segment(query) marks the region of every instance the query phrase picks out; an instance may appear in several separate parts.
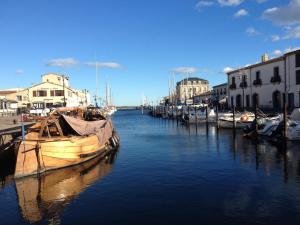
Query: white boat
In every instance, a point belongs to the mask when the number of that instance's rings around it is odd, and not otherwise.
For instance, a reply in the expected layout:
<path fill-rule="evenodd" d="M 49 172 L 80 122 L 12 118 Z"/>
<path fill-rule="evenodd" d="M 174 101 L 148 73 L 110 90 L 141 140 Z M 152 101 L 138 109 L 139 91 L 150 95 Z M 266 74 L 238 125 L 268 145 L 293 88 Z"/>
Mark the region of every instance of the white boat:
<path fill-rule="evenodd" d="M 261 118 L 257 120 L 258 126 L 257 134 L 259 135 L 266 136 L 271 136 L 273 132 L 278 126 L 283 119 L 282 113 L 281 115 L 275 116 L 273 117 Z"/>
<path fill-rule="evenodd" d="M 293 141 L 300 141 L 300 123 L 295 121 L 289 121 L 288 127 L 287 130 L 287 139 Z"/>
<path fill-rule="evenodd" d="M 255 116 L 253 113 L 249 112 L 246 112 L 242 113 L 236 113 L 235 115 L 235 119 L 233 119 L 233 113 L 228 113 L 220 114 L 218 124 L 220 128 L 233 128 L 235 122 L 235 127 L 238 128 L 243 128 L 251 124 L 255 118 Z"/>
<path fill-rule="evenodd" d="M 188 119 L 187 121 L 190 123 L 203 122 L 207 121 L 206 120 L 206 110 L 197 110 L 197 108 L 195 113 L 195 109 L 191 109 L 189 114 L 187 115 Z M 216 120 L 216 114 L 214 110 L 215 109 L 208 109 L 208 122 L 215 122 Z"/>

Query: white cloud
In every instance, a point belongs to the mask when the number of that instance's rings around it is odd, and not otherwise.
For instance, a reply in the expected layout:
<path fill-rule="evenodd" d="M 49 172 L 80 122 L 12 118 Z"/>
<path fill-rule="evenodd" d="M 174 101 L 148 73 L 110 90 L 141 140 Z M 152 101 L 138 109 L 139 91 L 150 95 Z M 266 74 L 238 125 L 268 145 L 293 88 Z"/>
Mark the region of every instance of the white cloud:
<path fill-rule="evenodd" d="M 269 0 L 257 0 L 257 1 L 259 4 L 267 2 Z"/>
<path fill-rule="evenodd" d="M 20 75 L 24 73 L 25 72 L 21 69 L 17 69 L 16 72 L 17 75 Z"/>
<path fill-rule="evenodd" d="M 274 42 L 278 41 L 282 38 L 278 35 L 271 35 L 271 40 Z"/>
<path fill-rule="evenodd" d="M 74 59 L 72 58 L 56 58 L 58 59 L 53 59 L 48 61 L 47 66 L 56 67 L 70 67 L 75 65 L 79 63 Z"/>
<path fill-rule="evenodd" d="M 256 28 L 250 27 L 246 29 L 246 33 L 250 36 L 256 36 L 260 34 L 260 32 L 255 29 Z"/>
<path fill-rule="evenodd" d="M 178 68 L 173 68 L 171 71 L 178 74 L 188 74 L 186 73 L 192 74 L 197 72 L 199 70 L 195 67 L 176 67 Z"/>
<path fill-rule="evenodd" d="M 288 30 L 287 34 L 282 38 L 285 39 L 299 39 L 300 37 L 300 26 L 298 26 L 290 30 Z M 300 11 L 299 12 L 300 14 Z"/>
<path fill-rule="evenodd" d="M 114 62 L 89 62 L 85 63 L 87 66 L 96 67 L 96 66 L 104 68 L 119 68 L 122 66 L 118 63 Z"/>
<path fill-rule="evenodd" d="M 277 56 L 282 54 L 282 51 L 280 50 L 275 50 L 274 49 L 273 54 Z"/>
<path fill-rule="evenodd" d="M 214 2 L 209 0 L 202 0 L 198 2 L 195 7 L 196 9 L 200 9 L 204 7 L 208 7 L 214 5 Z"/>
<path fill-rule="evenodd" d="M 226 67 L 223 69 L 223 73 L 227 73 L 233 71 L 234 69 L 230 67 Z"/>
<path fill-rule="evenodd" d="M 263 18 L 271 21 L 276 24 L 281 25 L 292 25 L 299 24 L 300 22 L 300 0 L 290 0 L 289 4 L 287 6 L 281 7 L 276 7 L 270 8 L 264 11 L 263 16 Z"/>
<path fill-rule="evenodd" d="M 234 16 L 235 17 L 237 18 L 240 17 L 249 15 L 248 11 L 244 9 L 241 9 L 235 13 Z"/>
<path fill-rule="evenodd" d="M 236 6 L 241 4 L 244 0 L 218 0 L 218 3 L 222 6 Z"/>

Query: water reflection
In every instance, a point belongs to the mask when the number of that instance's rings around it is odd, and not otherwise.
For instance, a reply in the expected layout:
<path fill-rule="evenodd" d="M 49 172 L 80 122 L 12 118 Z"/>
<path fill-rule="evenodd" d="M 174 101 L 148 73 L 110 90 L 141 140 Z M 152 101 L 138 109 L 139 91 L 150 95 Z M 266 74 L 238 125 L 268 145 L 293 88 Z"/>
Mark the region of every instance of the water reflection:
<path fill-rule="evenodd" d="M 60 218 L 66 205 L 68 204 L 88 187 L 110 173 L 116 154 L 112 154 L 106 159 L 97 158 L 78 166 L 53 171 L 40 177 L 32 177 L 16 180 L 15 182 L 19 205 L 20 210 L 23 217 L 27 222 L 34 223 L 41 222 L 46 219 L 52 223 L 50 224 L 60 224 Z"/>

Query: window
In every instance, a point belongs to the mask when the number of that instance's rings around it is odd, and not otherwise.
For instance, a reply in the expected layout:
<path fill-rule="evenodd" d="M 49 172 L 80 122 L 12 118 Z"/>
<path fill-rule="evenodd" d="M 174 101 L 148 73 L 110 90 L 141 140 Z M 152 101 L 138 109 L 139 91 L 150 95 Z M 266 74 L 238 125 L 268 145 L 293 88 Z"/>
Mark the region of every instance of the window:
<path fill-rule="evenodd" d="M 248 95 L 246 95 L 246 107 L 249 108 L 250 106 L 250 96 Z"/>
<path fill-rule="evenodd" d="M 288 108 L 292 109 L 293 107 L 294 109 L 294 93 L 289 93 L 288 96 Z"/>
<path fill-rule="evenodd" d="M 50 93 L 51 96 L 64 96 L 64 91 L 62 90 L 51 90 Z"/>
<path fill-rule="evenodd" d="M 44 103 L 33 103 L 33 108 L 38 109 L 44 109 L 45 107 Z"/>
<path fill-rule="evenodd" d="M 300 67 L 300 53 L 297 53 L 295 57 L 296 59 L 296 67 Z"/>
<path fill-rule="evenodd" d="M 260 78 L 260 71 L 257 71 L 256 74 L 256 80 L 259 80 Z"/>
<path fill-rule="evenodd" d="M 235 77 L 232 77 L 232 84 L 235 84 Z"/>
<path fill-rule="evenodd" d="M 47 96 L 47 91 L 45 90 L 39 90 L 37 91 L 33 91 L 33 97 L 43 97 Z"/>
<path fill-rule="evenodd" d="M 300 83 L 300 70 L 297 70 L 296 73 L 296 84 L 299 85 Z"/>
<path fill-rule="evenodd" d="M 15 96 L 17 97 L 17 101 L 22 101 L 22 96 L 21 95 L 17 95 L 19 96 Z"/>
<path fill-rule="evenodd" d="M 274 74 L 273 72 L 274 76 L 274 77 L 278 77 L 279 75 L 279 67 L 274 67 L 274 72 L 273 70 Z"/>

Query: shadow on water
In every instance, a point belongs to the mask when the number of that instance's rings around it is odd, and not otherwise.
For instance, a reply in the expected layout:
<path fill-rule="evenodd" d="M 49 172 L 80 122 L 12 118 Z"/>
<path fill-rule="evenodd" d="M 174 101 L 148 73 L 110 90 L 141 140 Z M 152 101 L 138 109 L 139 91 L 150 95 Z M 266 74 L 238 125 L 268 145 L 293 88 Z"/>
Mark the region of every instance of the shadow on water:
<path fill-rule="evenodd" d="M 3 188 L 6 183 L 14 173 L 15 168 L 15 164 L 16 158 L 15 160 L 14 150 L 12 146 L 11 148 L 6 150 L 0 154 L 0 182 L 1 180 L 0 187 L 0 191 L 2 187 Z"/>

